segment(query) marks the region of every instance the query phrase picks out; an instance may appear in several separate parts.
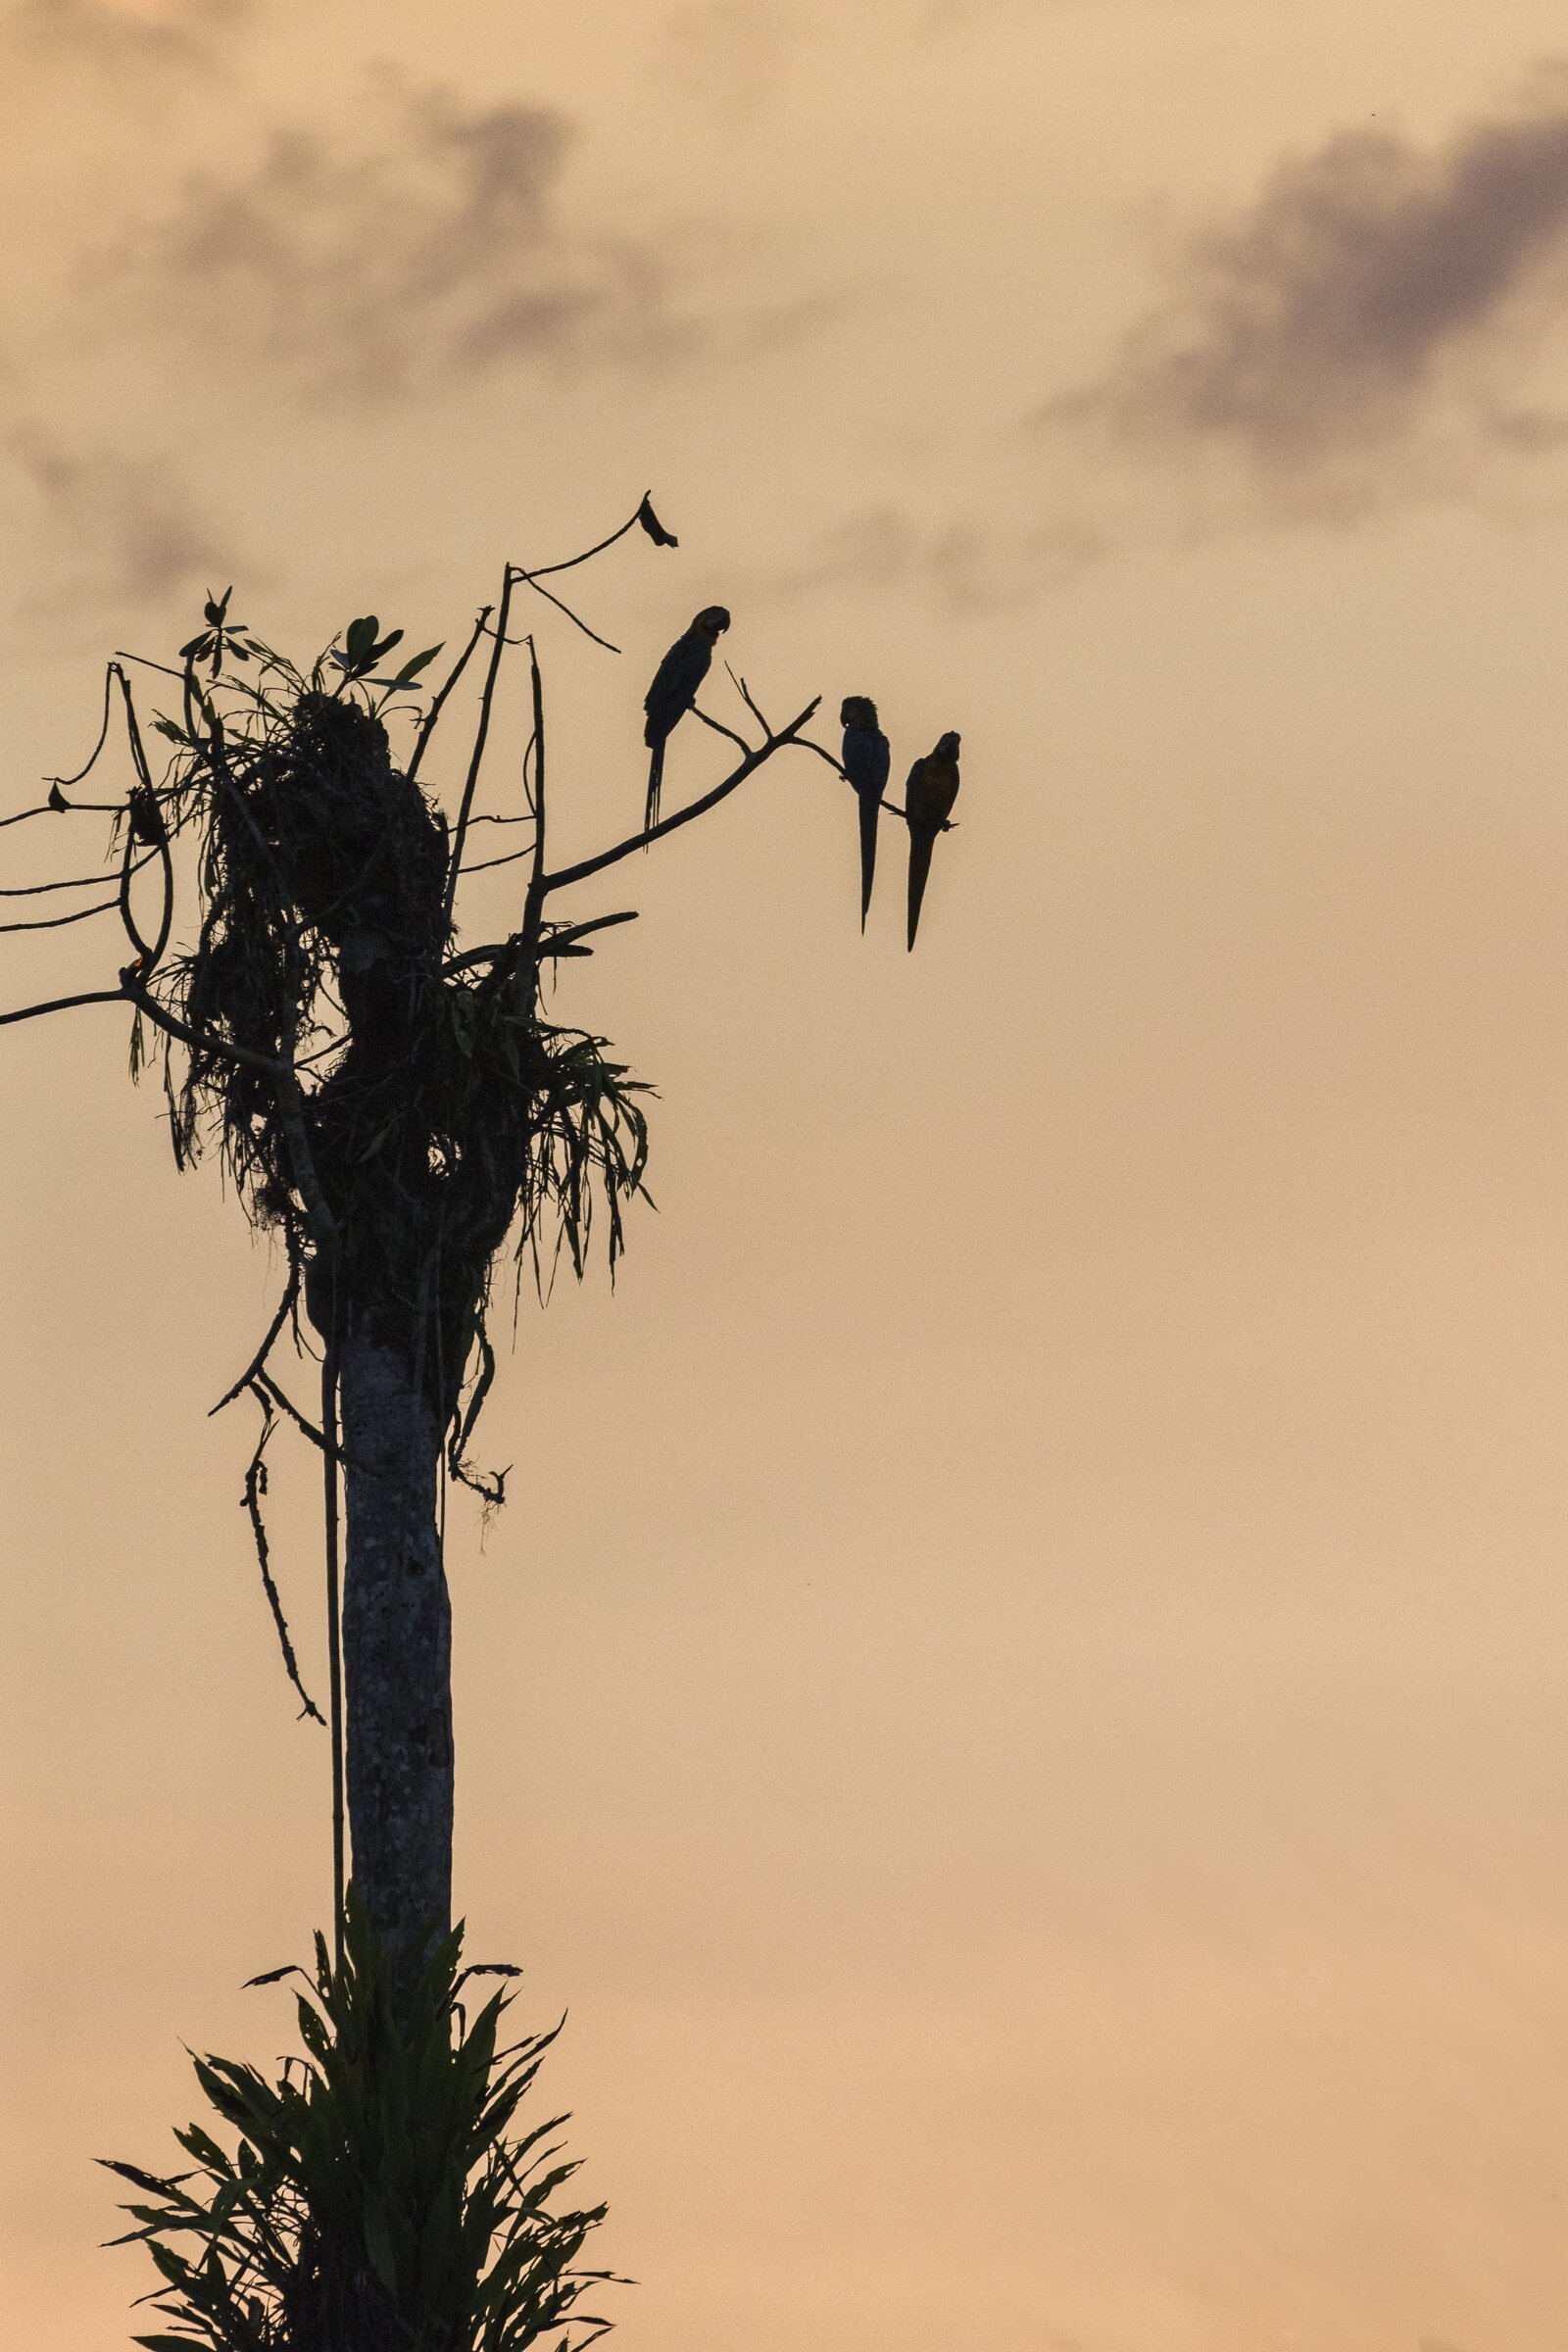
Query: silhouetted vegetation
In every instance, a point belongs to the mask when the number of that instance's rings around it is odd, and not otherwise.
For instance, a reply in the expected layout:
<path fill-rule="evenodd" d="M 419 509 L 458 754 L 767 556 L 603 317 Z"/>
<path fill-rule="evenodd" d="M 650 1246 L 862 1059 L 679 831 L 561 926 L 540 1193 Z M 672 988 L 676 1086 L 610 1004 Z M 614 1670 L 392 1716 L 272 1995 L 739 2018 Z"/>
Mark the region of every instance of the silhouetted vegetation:
<path fill-rule="evenodd" d="M 575 2170 L 555 2144 L 560 2115 L 518 2131 L 519 2111 L 555 2033 L 540 2034 L 506 2048 L 500 2038 L 511 1995 L 500 1989 L 467 2021 L 460 1997 L 470 1978 L 515 1970 L 459 1969 L 461 1931 L 446 1938 L 407 1997 L 400 1997 L 386 1946 L 373 1936 L 351 1888 L 340 1964 L 318 1937 L 315 1973 L 296 2002 L 301 2051 L 276 2078 L 213 2055 L 194 2061 L 211 2118 L 175 2133 L 191 2169 L 166 2178 L 119 2161 L 108 2166 L 139 2193 L 124 2209 L 135 2226 L 116 2243 L 146 2242 L 164 2280 L 155 2308 L 177 2328 L 134 2338 L 153 2352 L 517 2352 L 558 2330 L 564 2352 L 580 2352 L 609 2323 L 578 2310 L 584 2292 L 612 2274 L 576 2267 L 585 2240 L 606 2209 L 554 2211 L 552 2202 Z M 258 1984 L 304 1972 L 276 1970 Z"/>
<path fill-rule="evenodd" d="M 597 1231 L 612 1271 L 648 1166 L 647 1089 L 596 1035 L 546 1016 L 546 980 L 634 911 L 558 916 L 561 896 L 696 821 L 786 749 L 807 749 L 843 782 L 845 765 L 806 734 L 817 698 L 777 728 L 736 673 L 737 725 L 697 703 L 727 610 L 707 606 L 659 666 L 645 706 L 652 761 L 641 826 L 593 856 L 551 869 L 545 686 L 534 637 L 511 633 L 514 602 L 526 590 L 613 653 L 551 583 L 639 528 L 659 548 L 676 545 L 645 498 L 630 519 L 584 555 L 542 568 L 512 565 L 427 703 L 422 683 L 442 647 L 395 662 L 403 633 L 361 615 L 302 668 L 213 599 L 175 662 L 140 664 L 168 706 L 145 722 L 128 656 L 108 664 L 99 741 L 85 766 L 3 825 L 108 816 L 117 892 L 6 929 L 34 929 L 118 916 L 131 954 L 115 984 L 0 1014 L 0 1026 L 96 1004 L 128 1008 L 132 1074 L 158 1066 L 178 1166 L 216 1150 L 252 1223 L 280 1241 L 283 1293 L 254 1354 L 219 1405 L 249 1396 L 263 1415 L 244 1492 L 268 1603 L 302 1712 L 329 1731 L 334 1927 L 299 2014 L 305 2057 L 277 2082 L 216 2057 L 197 2065 L 204 2093 L 238 2140 L 227 2150 L 197 2126 L 180 2137 L 198 2172 L 170 2180 L 116 2166 L 154 2202 L 132 2209 L 184 2332 L 140 2341 L 303 2352 L 514 2352 L 574 2315 L 577 2251 L 599 2211 L 551 2219 L 543 2202 L 571 2168 L 534 2178 L 521 2162 L 554 2128 L 506 2138 L 550 2035 L 496 2053 L 503 1995 L 464 2027 L 451 1918 L 453 1746 L 443 1490 L 449 1478 L 501 1504 L 506 1482 L 468 1459 L 496 1365 L 487 1322 L 498 1267 L 546 1290 L 563 1256 L 581 1277 Z M 321 1460 L 328 1709 L 313 1701 L 270 1566 L 264 1511 L 269 1445 L 285 1424 L 314 1444 Z M 525 657 L 528 726 L 514 807 L 479 807 L 504 663 Z M 956 735 L 911 770 L 909 943 L 933 842 L 957 791 Z M 660 814 L 668 738 L 689 717 L 727 740 L 734 756 L 722 779 L 667 816 Z M 500 939 L 463 944 L 459 902 L 466 874 L 515 867 L 519 919 Z M 421 773 L 468 680 L 470 733 L 449 802 L 426 789 Z M 119 799 L 78 797 L 107 758 L 118 717 L 131 773 Z M 887 753 L 855 772 L 860 843 L 875 834 Z M 316 1414 L 285 1386 L 285 1348 L 318 1369 Z M 93 892 L 99 879 L 74 874 L 12 895 Z M 471 857 L 481 827 L 497 828 L 497 854 Z M 872 879 L 863 852 L 861 924 Z"/>

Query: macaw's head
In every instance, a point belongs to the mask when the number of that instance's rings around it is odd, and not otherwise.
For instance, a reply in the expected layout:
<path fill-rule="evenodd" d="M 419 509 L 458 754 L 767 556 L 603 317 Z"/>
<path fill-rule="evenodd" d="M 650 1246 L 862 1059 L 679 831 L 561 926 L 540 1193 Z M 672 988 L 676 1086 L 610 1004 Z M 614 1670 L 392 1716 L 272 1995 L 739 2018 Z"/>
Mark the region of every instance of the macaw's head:
<path fill-rule="evenodd" d="M 844 728 L 864 727 L 875 729 L 877 725 L 877 710 L 873 701 L 863 696 L 845 697 L 841 707 L 840 723 Z"/>
<path fill-rule="evenodd" d="M 730 626 L 730 613 L 725 608 L 714 606 L 705 609 L 694 617 L 693 628 L 706 635 L 711 643 Z"/>
<path fill-rule="evenodd" d="M 958 732 L 949 731 L 943 735 L 935 747 L 932 757 L 936 759 L 957 760 L 960 739 Z"/>

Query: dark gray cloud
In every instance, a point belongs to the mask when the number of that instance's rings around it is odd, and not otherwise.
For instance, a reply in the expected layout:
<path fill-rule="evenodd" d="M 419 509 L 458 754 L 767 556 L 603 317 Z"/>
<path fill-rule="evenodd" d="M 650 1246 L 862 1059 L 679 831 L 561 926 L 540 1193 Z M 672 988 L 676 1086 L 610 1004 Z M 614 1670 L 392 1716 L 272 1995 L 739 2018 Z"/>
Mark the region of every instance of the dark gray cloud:
<path fill-rule="evenodd" d="M 1252 498 L 1275 510 L 1352 514 L 1430 487 L 1463 488 L 1494 451 L 1517 457 L 1554 446 L 1563 424 L 1530 400 L 1532 372 L 1568 315 L 1568 73 L 1555 68 L 1538 75 L 1525 102 L 1510 114 L 1466 124 L 1445 145 L 1427 150 L 1371 127 L 1340 133 L 1314 154 L 1281 166 L 1253 203 L 1198 234 L 1174 257 L 1164 297 L 1132 326 L 1100 379 L 1049 403 L 1036 421 L 1047 439 L 1082 436 L 1167 472 L 1228 462 Z"/>
<path fill-rule="evenodd" d="M 493 368 L 513 359 L 632 355 L 644 361 L 677 350 L 690 333 L 671 315 L 662 270 L 650 244 L 590 239 L 563 227 L 556 200 L 573 132 L 559 111 L 512 103 L 472 110 L 446 93 L 384 87 L 380 105 L 367 105 L 339 129 L 297 128 L 276 132 L 259 164 L 241 172 L 188 175 L 169 209 L 95 256 L 87 273 L 93 302 L 114 299 L 144 326 L 250 368 L 259 359 L 311 394 L 371 401 Z"/>
<path fill-rule="evenodd" d="M 884 509 L 855 514 L 772 582 L 778 592 L 906 585 L 961 613 L 1024 603 L 1059 588 L 1123 546 L 1151 540 L 1188 542 L 1296 523 L 1356 524 L 1408 506 L 1445 500 L 1539 501 L 1544 466 L 1568 451 L 1568 398 L 1558 392 L 1568 361 L 1568 66 L 1542 68 L 1515 109 L 1462 125 L 1446 142 L 1426 148 L 1373 127 L 1339 133 L 1313 154 L 1281 165 L 1251 202 L 1184 239 L 1168 257 L 1161 296 L 1131 323 L 1098 376 L 1048 401 L 1026 422 L 1027 466 L 1004 519 L 988 519 L 983 500 L 956 519 Z"/>

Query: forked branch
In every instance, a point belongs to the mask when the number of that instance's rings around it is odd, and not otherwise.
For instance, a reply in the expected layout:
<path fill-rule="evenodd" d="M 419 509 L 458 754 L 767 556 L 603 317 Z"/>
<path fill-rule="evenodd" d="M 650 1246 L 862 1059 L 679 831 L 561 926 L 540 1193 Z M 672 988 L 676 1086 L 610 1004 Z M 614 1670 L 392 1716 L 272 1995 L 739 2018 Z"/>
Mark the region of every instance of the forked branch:
<path fill-rule="evenodd" d="M 720 804 L 777 752 L 793 744 L 819 708 L 821 697 L 816 697 L 789 723 L 761 745 L 749 750 L 745 758 L 716 786 L 678 811 L 605 851 L 542 878 L 541 889 L 545 895 L 580 882 L 672 833 Z"/>

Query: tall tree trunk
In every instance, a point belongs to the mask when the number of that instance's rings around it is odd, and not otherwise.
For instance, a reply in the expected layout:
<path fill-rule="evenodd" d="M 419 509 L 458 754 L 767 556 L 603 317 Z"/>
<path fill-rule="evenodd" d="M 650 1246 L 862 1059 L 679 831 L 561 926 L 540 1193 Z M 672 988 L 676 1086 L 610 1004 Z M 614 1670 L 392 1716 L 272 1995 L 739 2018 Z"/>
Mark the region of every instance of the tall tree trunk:
<path fill-rule="evenodd" d="M 372 1926 L 389 1941 L 404 1972 L 415 1970 L 450 1925 L 454 1790 L 450 1605 L 436 1519 L 441 1440 L 437 1411 L 403 1344 L 388 1341 L 363 1306 L 350 1313 L 340 1346 L 341 1432 L 346 1506 L 343 1634 L 348 1800 L 353 1879 Z"/>

